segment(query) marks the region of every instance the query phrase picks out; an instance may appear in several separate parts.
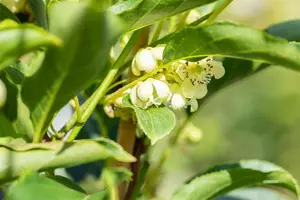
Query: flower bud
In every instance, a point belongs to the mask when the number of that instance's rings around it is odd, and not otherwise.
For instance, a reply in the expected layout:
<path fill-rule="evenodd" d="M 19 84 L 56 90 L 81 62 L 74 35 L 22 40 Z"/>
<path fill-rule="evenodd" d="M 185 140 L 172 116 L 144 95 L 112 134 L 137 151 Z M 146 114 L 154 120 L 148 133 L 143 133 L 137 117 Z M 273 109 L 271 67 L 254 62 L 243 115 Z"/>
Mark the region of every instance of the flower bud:
<path fill-rule="evenodd" d="M 3 107 L 6 101 L 7 95 L 7 91 L 4 83 L 0 80 L 0 108 Z"/>
<path fill-rule="evenodd" d="M 184 97 L 180 94 L 173 94 L 171 101 L 171 107 L 175 110 L 180 109 L 184 107 L 185 107 L 186 103 L 186 101 Z"/>
<path fill-rule="evenodd" d="M 151 50 L 147 49 L 141 49 L 136 55 L 132 63 L 132 71 L 134 75 L 139 76 L 141 71 L 144 71 L 148 73 L 152 71 L 156 68 L 157 64 L 157 62 L 153 55 L 152 54 Z"/>
<path fill-rule="evenodd" d="M 105 114 L 106 112 L 107 116 L 111 117 L 109 118 L 114 118 L 115 116 L 114 110 L 112 106 L 113 105 L 107 104 L 109 105 L 104 105 L 104 109 L 103 107 Z"/>
<path fill-rule="evenodd" d="M 198 110 L 198 102 L 196 98 L 191 98 L 188 103 L 191 107 L 190 108 L 190 112 L 196 112 L 194 111 Z"/>

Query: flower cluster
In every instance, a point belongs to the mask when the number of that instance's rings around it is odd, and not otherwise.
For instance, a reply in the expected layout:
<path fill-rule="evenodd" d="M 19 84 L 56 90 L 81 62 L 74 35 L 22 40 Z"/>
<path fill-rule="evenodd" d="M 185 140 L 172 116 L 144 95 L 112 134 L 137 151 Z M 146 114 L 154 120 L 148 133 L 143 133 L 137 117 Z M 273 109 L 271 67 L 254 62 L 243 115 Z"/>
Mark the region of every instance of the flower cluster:
<path fill-rule="evenodd" d="M 140 82 L 131 89 L 130 96 L 131 102 L 136 106 L 145 109 L 153 105 L 157 106 L 162 105 L 169 106 L 174 109 L 179 109 L 184 108 L 190 104 L 192 113 L 198 109 L 198 104 L 197 99 L 203 98 L 207 93 L 207 85 L 211 82 L 212 78 L 218 79 L 224 76 L 225 70 L 221 62 L 213 60 L 212 56 L 206 58 L 195 62 L 191 62 L 184 60 L 174 61 L 170 66 L 151 78 L 148 78 L 145 82 Z M 141 49 L 136 55 L 132 63 L 132 73 L 137 76 L 141 75 L 141 72 L 149 73 L 158 68 L 161 64 L 163 57 L 163 53 L 164 47 L 160 46 L 160 47 Z"/>
<path fill-rule="evenodd" d="M 109 115 L 116 114 L 115 110 L 122 107 L 122 100 L 124 96 L 128 95 L 130 96 L 130 100 L 133 105 L 143 109 L 147 109 L 151 106 L 160 106 L 162 105 L 170 107 L 175 110 L 185 108 L 189 106 L 192 113 L 198 109 L 198 103 L 197 99 L 203 98 L 207 93 L 207 85 L 211 82 L 212 78 L 218 79 L 224 76 L 225 72 L 222 62 L 216 61 L 211 57 L 208 57 L 199 61 L 193 62 L 183 60 L 175 61 L 164 68 L 162 65 L 164 46 L 159 46 L 154 48 L 149 47 L 138 51 L 132 62 L 131 71 L 136 76 L 146 75 L 149 73 L 153 73 L 144 81 L 139 82 L 130 89 L 125 91 L 122 96 L 116 99 L 113 106 L 105 107 L 106 111 Z M 157 73 L 153 75 L 154 69 Z"/>

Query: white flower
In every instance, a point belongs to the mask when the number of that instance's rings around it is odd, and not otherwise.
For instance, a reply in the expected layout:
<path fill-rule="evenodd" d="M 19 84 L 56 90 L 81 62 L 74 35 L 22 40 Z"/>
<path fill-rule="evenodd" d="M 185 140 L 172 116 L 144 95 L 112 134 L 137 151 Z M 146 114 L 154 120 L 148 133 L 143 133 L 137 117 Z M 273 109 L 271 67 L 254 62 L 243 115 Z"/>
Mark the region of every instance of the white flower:
<path fill-rule="evenodd" d="M 134 75 L 139 76 L 142 71 L 144 71 L 148 73 L 154 70 L 157 66 L 157 61 L 153 55 L 151 49 L 142 49 L 137 53 L 132 62 L 132 71 Z"/>
<path fill-rule="evenodd" d="M 3 107 L 6 101 L 7 95 L 7 91 L 4 83 L 0 80 L 0 108 Z"/>
<path fill-rule="evenodd" d="M 191 62 L 183 60 L 178 61 L 177 63 L 173 64 L 173 69 L 182 80 L 182 91 L 183 95 L 187 98 L 195 98 L 200 99 L 207 95 L 207 84 L 209 84 L 213 76 L 217 79 L 221 78 L 225 74 L 225 70 L 221 62 L 213 61 L 211 57 L 209 57 L 197 62 Z"/>
<path fill-rule="evenodd" d="M 137 89 L 137 94 L 139 98 L 143 101 L 148 101 L 152 96 L 153 98 L 153 88 L 152 81 L 148 79 L 149 80 L 147 80 L 143 82 L 139 83 L 139 85 Z"/>
<path fill-rule="evenodd" d="M 180 86 L 177 84 L 172 84 L 171 86 L 171 90 L 173 94 L 171 98 L 171 107 L 175 110 L 183 108 L 186 106 L 186 98 L 182 95 Z"/>
<path fill-rule="evenodd" d="M 168 104 L 171 98 L 172 94 L 169 87 L 165 82 L 158 80 L 153 79 L 152 83 L 155 89 L 153 96 L 154 96 L 153 101 L 153 102 L 155 105 Z"/>
<path fill-rule="evenodd" d="M 130 93 L 130 98 L 132 103 L 136 106 L 145 109 L 154 104 L 154 105 L 158 106 L 164 104 L 168 104 L 170 100 L 172 94 L 168 86 L 165 82 L 151 78 L 150 78 L 143 82 L 140 82 L 135 86 L 132 89 Z"/>
<path fill-rule="evenodd" d="M 154 48 L 151 48 L 151 51 L 154 58 L 158 60 L 163 60 L 163 52 L 165 48 L 165 46 L 158 46 Z"/>
<path fill-rule="evenodd" d="M 204 70 L 208 73 L 211 72 L 213 76 L 217 79 L 219 79 L 223 77 L 225 73 L 225 70 L 222 63 L 223 62 L 215 61 L 211 58 L 213 57 L 208 57 L 200 61 L 199 62 L 200 66 L 202 66 Z"/>
<path fill-rule="evenodd" d="M 130 94 L 130 99 L 133 105 L 140 108 L 145 109 L 152 105 L 152 101 L 144 101 L 140 99 L 137 93 L 137 90 L 139 85 L 137 85 L 133 87 Z"/>

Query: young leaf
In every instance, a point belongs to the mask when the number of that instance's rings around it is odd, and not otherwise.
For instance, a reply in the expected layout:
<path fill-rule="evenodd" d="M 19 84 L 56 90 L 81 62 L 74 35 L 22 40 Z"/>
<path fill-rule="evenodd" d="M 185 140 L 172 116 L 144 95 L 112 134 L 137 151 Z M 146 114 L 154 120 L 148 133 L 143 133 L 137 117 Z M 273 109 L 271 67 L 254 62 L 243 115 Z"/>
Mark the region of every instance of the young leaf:
<path fill-rule="evenodd" d="M 131 162 L 135 161 L 135 158 L 123 150 L 121 146 L 110 140 L 106 139 L 99 139 L 95 140 L 82 140 L 66 143 L 60 141 L 47 143 L 18 145 L 14 144 L 12 140 L 9 144 L 0 144 L 0 160 L 2 164 L 0 166 L 0 184 L 18 176 L 26 171 L 31 170 L 41 171 L 42 170 L 53 169 L 61 167 L 69 167 L 99 160 L 103 160 L 111 158 L 123 162 Z"/>
<path fill-rule="evenodd" d="M 203 200 L 210 199 L 235 189 L 247 186 L 260 185 L 267 185 L 278 186 L 289 190 L 299 197 L 299 188 L 295 179 L 288 172 L 277 166 L 273 164 L 264 161 L 254 160 L 247 160 L 234 164 L 226 165 L 222 166 L 218 166 L 210 170 L 180 187 L 178 191 L 173 196 L 172 200 L 186 199 L 187 200 L 194 199 Z"/>
<path fill-rule="evenodd" d="M 18 18 L 5 6 L 1 3 L 0 4 L 0 21 L 7 19 L 11 19 L 17 22 L 20 22 Z"/>
<path fill-rule="evenodd" d="M 162 19 L 172 16 L 190 9 L 214 2 L 215 0 L 137 0 L 139 1 L 133 0 L 123 1 L 121 3 L 114 5 L 111 9 L 114 13 L 120 16 L 125 21 L 129 28 L 127 29 L 131 30 L 138 29 L 151 24 Z"/>
<path fill-rule="evenodd" d="M 266 32 L 274 36 L 275 36 L 287 39 L 287 40 L 292 41 L 300 42 L 300 20 L 290 20 L 292 21 L 287 21 L 276 24 L 273 25 L 266 29 Z"/>
<path fill-rule="evenodd" d="M 124 97 L 123 103 L 122 105 L 127 108 L 131 108 L 135 111 L 138 123 L 140 127 L 148 138 L 151 140 L 151 144 L 153 145 L 160 139 L 161 139 L 169 134 L 175 126 L 176 120 L 175 115 L 169 108 L 165 107 L 152 107 L 145 110 L 135 106 L 131 104 L 130 100 L 129 102 L 129 97 L 125 98 Z"/>
<path fill-rule="evenodd" d="M 255 30 L 244 26 L 226 22 L 222 22 L 195 28 L 187 28 L 173 35 L 171 39 L 167 44 L 164 54 L 164 63 L 168 63 L 174 60 L 201 57 L 210 55 L 230 57 L 254 60 L 258 60 L 273 64 L 282 65 L 296 70 L 300 70 L 300 46 L 294 43 L 290 43 L 283 39 L 272 36 L 262 31 Z"/>
<path fill-rule="evenodd" d="M 36 134 L 44 133 L 55 113 L 57 111 L 79 92 L 85 88 L 94 81 L 102 78 L 105 74 L 105 67 L 108 60 L 109 49 L 121 32 L 122 27 L 116 18 L 107 12 L 95 10 L 85 3 L 66 2 L 62 2 L 52 6 L 49 12 L 50 31 L 62 38 L 64 45 L 59 48 L 52 48 L 47 51 L 42 65 L 36 73 L 31 77 L 25 80 L 22 92 L 22 98 L 31 111 L 31 116 Z"/>
<path fill-rule="evenodd" d="M 5 20 L 0 23 L 0 44 L 1 48 L 0 55 L 0 71 L 9 65 L 15 62 L 18 58 L 24 54 L 37 49 L 44 46 L 49 46 L 58 45 L 61 43 L 58 38 L 35 26 L 31 24 L 18 24 L 11 20 Z"/>

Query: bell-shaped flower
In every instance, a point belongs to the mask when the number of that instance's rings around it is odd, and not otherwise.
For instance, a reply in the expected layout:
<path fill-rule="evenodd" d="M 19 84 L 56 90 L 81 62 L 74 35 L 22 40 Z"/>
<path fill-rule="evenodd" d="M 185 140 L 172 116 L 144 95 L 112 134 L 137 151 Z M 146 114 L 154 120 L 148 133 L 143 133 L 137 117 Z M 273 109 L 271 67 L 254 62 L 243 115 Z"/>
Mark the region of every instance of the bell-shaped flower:
<path fill-rule="evenodd" d="M 148 73 L 154 70 L 157 66 L 157 61 L 153 55 L 151 49 L 142 49 L 137 53 L 132 62 L 132 70 L 133 74 L 137 76 L 141 75 L 141 71 L 142 73 L 143 71 Z"/>
<path fill-rule="evenodd" d="M 6 101 L 7 96 L 7 92 L 5 84 L 0 80 L 0 108 L 3 107 Z"/>
<path fill-rule="evenodd" d="M 139 98 L 143 101 L 148 101 L 151 97 L 152 99 L 153 93 L 153 87 L 151 79 L 147 79 L 146 81 L 142 82 L 139 83 L 137 89 L 137 94 Z"/>
<path fill-rule="evenodd" d="M 130 93 L 130 99 L 133 105 L 143 109 L 145 109 L 152 105 L 153 104 L 152 101 L 152 95 L 148 101 L 145 101 L 141 100 L 139 96 L 138 97 L 138 92 L 137 92 L 139 85 L 137 85 L 133 87 Z"/>
<path fill-rule="evenodd" d="M 168 104 L 170 100 L 172 95 L 171 91 L 169 87 L 165 82 L 158 80 L 152 79 L 152 83 L 154 87 L 154 92 L 153 97 L 154 95 L 153 102 L 156 106 L 157 105 L 165 104 L 166 105 Z"/>
<path fill-rule="evenodd" d="M 171 98 L 171 107 L 175 110 L 183 108 L 186 106 L 186 99 L 182 94 L 180 86 L 177 84 L 172 84 L 171 86 L 171 90 L 173 94 Z"/>
<path fill-rule="evenodd" d="M 158 46 L 154 48 L 150 48 L 152 53 L 153 57 L 158 60 L 163 60 L 163 52 L 165 48 L 165 46 Z"/>

